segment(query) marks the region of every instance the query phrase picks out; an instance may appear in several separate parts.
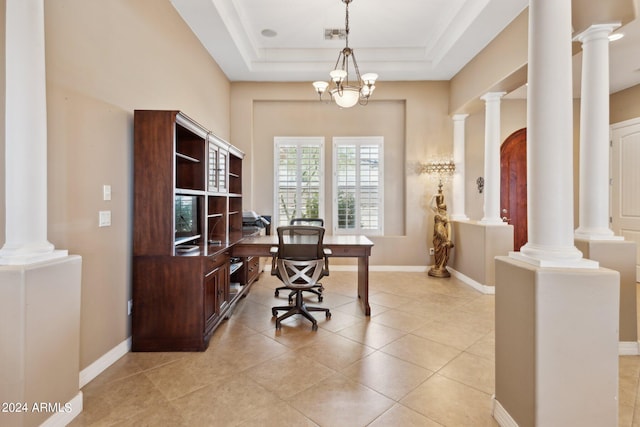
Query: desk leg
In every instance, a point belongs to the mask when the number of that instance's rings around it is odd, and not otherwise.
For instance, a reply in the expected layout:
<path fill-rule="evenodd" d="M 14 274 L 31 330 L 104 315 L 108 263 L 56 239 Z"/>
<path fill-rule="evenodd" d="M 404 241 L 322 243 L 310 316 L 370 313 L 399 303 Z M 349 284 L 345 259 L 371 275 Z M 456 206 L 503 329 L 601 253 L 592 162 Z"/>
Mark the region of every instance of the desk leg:
<path fill-rule="evenodd" d="M 371 316 L 371 311 L 368 299 L 369 293 L 369 257 L 365 255 L 365 256 L 358 257 L 358 295 L 360 302 L 362 308 L 366 316 Z"/>

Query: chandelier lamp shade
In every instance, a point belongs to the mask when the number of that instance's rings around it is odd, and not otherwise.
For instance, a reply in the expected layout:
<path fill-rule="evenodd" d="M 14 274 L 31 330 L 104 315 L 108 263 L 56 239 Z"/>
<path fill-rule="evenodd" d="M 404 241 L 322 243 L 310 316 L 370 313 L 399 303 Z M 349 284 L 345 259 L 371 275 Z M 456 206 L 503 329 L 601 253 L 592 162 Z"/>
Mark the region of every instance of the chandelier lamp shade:
<path fill-rule="evenodd" d="M 329 73 L 330 77 L 330 81 L 317 81 L 312 83 L 321 100 L 323 99 L 323 94 L 328 91 L 332 100 L 339 106 L 343 108 L 350 108 L 357 104 L 366 105 L 375 88 L 375 83 L 378 77 L 376 73 L 368 73 L 361 75 L 357 64 L 354 50 L 349 47 L 349 4 L 354 0 L 340 0 L 346 5 L 345 24 L 345 37 L 346 43 L 344 49 L 341 50 L 333 70 Z M 351 67 L 354 71 L 350 79 L 349 70 Z"/>

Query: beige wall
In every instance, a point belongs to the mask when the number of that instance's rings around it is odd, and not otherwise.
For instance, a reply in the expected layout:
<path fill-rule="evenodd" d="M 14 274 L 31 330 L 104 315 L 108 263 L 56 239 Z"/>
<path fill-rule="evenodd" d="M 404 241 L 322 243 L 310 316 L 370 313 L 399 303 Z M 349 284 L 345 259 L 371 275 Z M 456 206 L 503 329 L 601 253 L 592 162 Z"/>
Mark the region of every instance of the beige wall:
<path fill-rule="evenodd" d="M 484 110 L 484 103 L 479 98 L 486 93 L 504 91 L 508 93 L 523 85 L 527 80 L 526 66 L 528 61 L 527 45 L 528 39 L 528 9 L 526 9 L 517 17 L 485 48 L 453 77 L 451 81 L 451 94 L 450 109 L 451 113 L 472 113 Z"/>
<path fill-rule="evenodd" d="M 612 94 L 610 98 L 610 123 L 612 124 L 635 118 L 640 117 L 640 85 L 637 85 L 630 88 Z"/>
<path fill-rule="evenodd" d="M 5 235 L 6 230 L 4 225 L 6 220 L 5 218 L 6 212 L 5 203 L 6 203 L 4 178 L 5 158 L 5 148 L 4 144 L 5 138 L 5 102 L 0 103 L 0 244 L 4 244 L 6 236 Z M 0 100 L 5 101 L 6 83 L 5 55 L 5 0 L 0 0 Z"/>
<path fill-rule="evenodd" d="M 333 105 L 320 103 L 310 83 L 232 83 L 231 104 L 232 123 L 231 128 L 232 142 L 247 153 L 244 165 L 244 207 L 265 214 L 273 213 L 273 136 L 324 136 L 327 171 L 325 175 L 325 218 L 331 218 L 331 137 L 336 136 L 385 136 L 385 236 L 371 237 L 375 244 L 370 262 L 375 265 L 428 265 L 427 244 L 431 237 L 428 200 L 436 188 L 436 183 L 415 172 L 417 164 L 439 154 L 452 154 L 452 122 L 448 114 L 448 82 L 382 82 L 376 90 L 373 100 L 368 106 L 342 110 Z"/>
<path fill-rule="evenodd" d="M 85 0 L 58 0 L 45 2 L 48 128 L 48 239 L 58 248 L 82 256 L 82 284 L 80 369 L 84 368 L 130 336 L 126 302 L 130 297 L 130 255 L 133 119 L 133 109 L 180 109 L 225 139 L 230 135 L 229 82 L 167 0 L 111 0 L 107 2 L 89 2 Z M 4 243 L 4 160 L 0 166 L 0 241 Z M 112 210 L 112 227 L 97 228 L 98 210 Z M 102 187 L 105 183 L 112 186 L 112 201 L 102 201 Z M 4 130 L 0 137 L 0 157 L 4 155 Z M 4 62 L 4 43 L 1 44 L 2 60 Z M 4 65 L 0 73 L 4 81 Z M 4 0 L 0 8 L 4 15 Z M 3 131 L 4 113 L 0 125 Z"/>

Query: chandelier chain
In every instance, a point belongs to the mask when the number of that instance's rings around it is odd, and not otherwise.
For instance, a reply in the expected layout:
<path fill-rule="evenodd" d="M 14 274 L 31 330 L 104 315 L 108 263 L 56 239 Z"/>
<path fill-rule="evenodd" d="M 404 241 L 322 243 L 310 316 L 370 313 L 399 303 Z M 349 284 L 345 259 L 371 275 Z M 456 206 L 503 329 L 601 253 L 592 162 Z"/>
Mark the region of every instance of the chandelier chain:
<path fill-rule="evenodd" d="M 349 5 L 351 1 L 352 0 L 345 0 L 346 5 L 345 24 L 345 45 L 348 49 L 349 45 Z"/>

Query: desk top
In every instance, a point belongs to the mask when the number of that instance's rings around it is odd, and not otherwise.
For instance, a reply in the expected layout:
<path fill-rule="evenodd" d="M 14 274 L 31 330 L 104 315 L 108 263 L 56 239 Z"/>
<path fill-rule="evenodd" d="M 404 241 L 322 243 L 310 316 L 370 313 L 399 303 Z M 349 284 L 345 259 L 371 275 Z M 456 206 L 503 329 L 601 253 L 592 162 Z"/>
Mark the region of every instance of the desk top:
<path fill-rule="evenodd" d="M 364 236 L 356 235 L 325 235 L 322 243 L 326 246 L 374 246 L 373 242 Z M 278 239 L 277 235 L 265 235 L 263 236 L 253 236 L 244 238 L 237 244 L 266 245 L 272 246 L 278 244 Z"/>
<path fill-rule="evenodd" d="M 333 251 L 331 256 L 338 257 L 368 257 L 374 244 L 371 240 L 364 236 L 352 235 L 325 235 L 323 241 L 323 245 Z M 246 237 L 232 246 L 231 251 L 233 256 L 271 256 L 269 249 L 273 246 L 278 246 L 278 239 L 277 235 L 267 235 L 263 236 L 256 236 Z"/>

